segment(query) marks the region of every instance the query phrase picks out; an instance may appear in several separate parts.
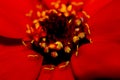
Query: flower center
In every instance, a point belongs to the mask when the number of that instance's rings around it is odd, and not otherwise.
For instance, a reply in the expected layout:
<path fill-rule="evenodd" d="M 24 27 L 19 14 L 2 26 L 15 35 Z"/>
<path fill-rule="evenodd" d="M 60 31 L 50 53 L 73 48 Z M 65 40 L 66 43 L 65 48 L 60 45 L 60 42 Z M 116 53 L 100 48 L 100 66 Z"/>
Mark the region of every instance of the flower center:
<path fill-rule="evenodd" d="M 85 19 L 86 19 L 84 14 L 84 16 L 77 16 L 76 11 L 73 9 L 72 11 L 72 5 L 68 5 L 66 6 L 65 4 L 61 4 L 61 7 L 56 9 L 56 8 L 54 9 L 44 10 L 41 12 L 37 12 L 37 16 L 39 16 L 39 18 L 34 20 L 33 19 L 33 23 L 31 27 L 28 24 L 27 26 L 27 30 L 28 38 L 30 39 L 26 40 L 24 38 L 23 42 L 24 41 L 23 43 L 31 48 L 36 51 L 44 57 L 43 64 L 50 64 L 57 65 L 63 62 L 69 61 L 72 55 L 72 54 L 76 53 L 77 56 L 78 54 L 78 47 L 82 45 L 83 44 L 88 43 L 90 42 L 88 38 L 89 33 L 89 29 Z M 40 18 L 40 13 L 41 13 L 42 16 Z M 85 13 L 79 12 L 83 14 Z"/>

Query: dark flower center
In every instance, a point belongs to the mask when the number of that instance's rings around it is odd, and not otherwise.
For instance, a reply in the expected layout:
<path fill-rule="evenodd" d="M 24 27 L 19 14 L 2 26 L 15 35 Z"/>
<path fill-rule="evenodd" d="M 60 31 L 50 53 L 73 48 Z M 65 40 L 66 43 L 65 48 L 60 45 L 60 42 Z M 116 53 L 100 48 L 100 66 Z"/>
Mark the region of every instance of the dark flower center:
<path fill-rule="evenodd" d="M 29 28 L 27 32 L 29 33 L 29 37 L 31 41 L 29 42 L 28 40 L 28 42 L 32 49 L 36 51 L 44 57 L 43 64 L 43 65 L 48 64 L 57 65 L 63 62 L 70 61 L 70 59 L 73 53 L 76 53 L 77 56 L 78 52 L 78 47 L 82 45 L 83 44 L 88 43 L 90 42 L 87 36 L 88 36 L 88 32 L 85 31 L 90 29 L 87 28 L 86 30 L 87 24 L 86 26 L 86 22 L 84 22 L 84 17 L 77 17 L 72 11 L 70 12 L 67 11 L 67 13 L 63 11 L 58 9 L 59 10 L 52 9 L 50 10 L 45 11 L 45 13 L 43 17 L 39 18 L 39 20 L 37 21 L 34 20 L 33 23 L 34 23 L 32 27 Z M 68 6 L 69 8 L 69 5 Z"/>

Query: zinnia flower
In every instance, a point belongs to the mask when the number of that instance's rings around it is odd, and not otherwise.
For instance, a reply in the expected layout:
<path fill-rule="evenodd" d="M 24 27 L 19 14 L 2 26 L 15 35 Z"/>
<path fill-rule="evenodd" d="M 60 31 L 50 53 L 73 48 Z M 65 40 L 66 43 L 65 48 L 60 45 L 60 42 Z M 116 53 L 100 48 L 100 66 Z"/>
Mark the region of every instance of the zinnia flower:
<path fill-rule="evenodd" d="M 26 1 L 19 0 L 15 1 L 14 0 L 10 1 L 0 1 L 0 17 L 1 15 L 0 24 L 0 80 L 68 80 L 75 80 L 98 79 L 103 79 L 120 78 L 120 62 L 119 55 L 120 57 L 119 42 L 120 38 L 119 25 L 120 18 L 119 16 L 119 12 L 117 8 L 119 4 L 119 1 L 105 0 L 68 0 L 64 1 L 60 0 L 38 0 L 40 1 L 24 0 Z M 26 28 L 27 25 L 27 30 Z M 90 32 L 91 29 L 91 34 Z"/>

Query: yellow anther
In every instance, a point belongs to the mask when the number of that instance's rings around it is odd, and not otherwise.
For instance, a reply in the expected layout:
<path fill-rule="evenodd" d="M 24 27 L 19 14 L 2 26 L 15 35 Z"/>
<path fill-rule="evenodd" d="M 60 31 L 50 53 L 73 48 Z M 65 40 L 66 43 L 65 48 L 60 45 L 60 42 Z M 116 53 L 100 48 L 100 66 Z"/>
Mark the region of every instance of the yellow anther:
<path fill-rule="evenodd" d="M 66 46 L 64 49 L 66 53 L 70 53 L 71 49 L 69 46 Z"/>
<path fill-rule="evenodd" d="M 58 16 L 61 16 L 63 14 L 59 13 L 58 12 Z"/>
<path fill-rule="evenodd" d="M 26 16 L 31 17 L 33 12 L 33 10 L 30 10 L 26 15 Z"/>
<path fill-rule="evenodd" d="M 38 19 L 34 19 L 33 22 L 34 24 L 39 22 L 39 20 Z"/>
<path fill-rule="evenodd" d="M 50 10 L 54 13 L 59 13 L 54 9 Z"/>
<path fill-rule="evenodd" d="M 86 23 L 85 22 L 86 27 L 87 27 L 89 35 L 91 33 L 89 27 L 90 26 Z"/>
<path fill-rule="evenodd" d="M 44 16 L 46 16 L 46 12 L 44 11 L 42 11 L 41 15 Z"/>
<path fill-rule="evenodd" d="M 34 40 L 32 40 L 31 43 L 32 45 L 34 42 Z"/>
<path fill-rule="evenodd" d="M 65 4 L 61 4 L 60 12 L 67 12 L 67 8 Z"/>
<path fill-rule="evenodd" d="M 75 30 L 76 32 L 80 31 L 80 28 L 75 28 Z"/>
<path fill-rule="evenodd" d="M 91 38 L 89 39 L 90 43 L 94 43 L 93 42 Z"/>
<path fill-rule="evenodd" d="M 26 33 L 29 34 L 32 32 L 30 30 L 26 30 Z"/>
<path fill-rule="evenodd" d="M 22 43 L 24 46 L 27 46 L 25 42 L 23 40 Z"/>
<path fill-rule="evenodd" d="M 54 67 L 56 66 L 52 65 L 48 65 L 50 66 L 46 66 L 42 69 L 49 70 L 54 70 Z"/>
<path fill-rule="evenodd" d="M 51 56 L 55 58 L 59 55 L 58 54 L 57 52 L 51 52 Z"/>
<path fill-rule="evenodd" d="M 72 2 L 71 4 L 75 6 L 80 6 L 84 4 L 84 2 Z"/>
<path fill-rule="evenodd" d="M 75 54 L 77 56 L 78 56 L 78 52 L 79 46 L 77 44 L 77 50 Z"/>
<path fill-rule="evenodd" d="M 67 17 L 70 15 L 68 14 L 70 13 L 66 12 L 63 14 Z"/>
<path fill-rule="evenodd" d="M 61 50 L 59 49 L 63 48 L 63 44 L 59 41 L 55 42 L 56 45 L 57 43 L 56 49 Z"/>
<path fill-rule="evenodd" d="M 72 19 L 71 19 L 67 22 L 70 23 L 72 22 Z"/>
<path fill-rule="evenodd" d="M 48 53 L 49 51 L 49 47 L 45 47 L 44 50 L 45 53 Z"/>
<path fill-rule="evenodd" d="M 46 43 L 44 42 L 38 44 L 43 48 L 47 47 L 46 46 Z"/>
<path fill-rule="evenodd" d="M 54 68 L 52 68 L 44 67 L 45 70 L 54 70 Z"/>
<path fill-rule="evenodd" d="M 84 11 L 81 12 L 88 18 L 90 18 L 90 15 L 89 15 Z"/>
<path fill-rule="evenodd" d="M 67 11 L 71 11 L 72 9 L 72 5 L 70 5 L 67 7 Z"/>
<path fill-rule="evenodd" d="M 46 38 L 42 38 L 43 41 L 46 41 Z"/>
<path fill-rule="evenodd" d="M 71 13 L 71 14 L 76 15 L 76 11 L 74 9 Z"/>
<path fill-rule="evenodd" d="M 78 36 L 74 36 L 73 38 L 73 42 L 76 43 L 79 39 L 79 37 Z"/>
<path fill-rule="evenodd" d="M 36 58 L 34 57 L 38 57 L 40 56 L 33 54 L 35 55 L 31 54 L 26 57 L 31 57 Z"/>
<path fill-rule="evenodd" d="M 49 47 L 51 49 L 55 49 L 56 47 L 56 45 L 54 44 L 50 44 Z"/>
<path fill-rule="evenodd" d="M 60 0 L 56 1 L 58 2 L 52 2 L 51 5 L 54 5 L 55 8 L 58 8 L 59 6 Z"/>
<path fill-rule="evenodd" d="M 37 12 L 37 16 L 40 17 L 41 15 L 41 14 L 38 10 Z"/>
<path fill-rule="evenodd" d="M 78 35 L 79 38 L 83 39 L 85 37 L 85 33 L 84 32 L 80 32 Z"/>
<path fill-rule="evenodd" d="M 37 23 L 35 23 L 35 28 L 38 29 L 40 25 L 37 21 Z"/>
<path fill-rule="evenodd" d="M 81 24 L 81 20 L 80 19 L 76 19 L 78 20 L 75 20 L 76 25 L 79 26 Z"/>
<path fill-rule="evenodd" d="M 71 44 L 69 41 L 68 44 Z"/>
<path fill-rule="evenodd" d="M 36 8 L 41 9 L 42 7 L 42 5 L 36 5 Z"/>
<path fill-rule="evenodd" d="M 39 18 L 39 21 L 42 21 L 46 18 Z"/>
<path fill-rule="evenodd" d="M 59 66 L 59 68 L 65 68 L 67 65 L 68 67 L 69 61 L 66 61 L 64 64 Z"/>
<path fill-rule="evenodd" d="M 26 29 L 27 27 L 26 33 L 30 34 L 31 32 L 29 24 L 26 24 Z"/>

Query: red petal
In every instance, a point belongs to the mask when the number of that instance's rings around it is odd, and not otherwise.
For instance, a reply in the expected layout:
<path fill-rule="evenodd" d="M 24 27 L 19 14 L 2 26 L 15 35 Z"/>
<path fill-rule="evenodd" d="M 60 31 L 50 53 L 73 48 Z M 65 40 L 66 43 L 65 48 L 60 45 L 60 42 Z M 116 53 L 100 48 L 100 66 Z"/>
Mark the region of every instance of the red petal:
<path fill-rule="evenodd" d="M 71 66 L 69 65 L 65 67 L 60 69 L 61 68 L 56 68 L 53 74 L 52 80 L 75 80 L 73 76 L 74 76 L 72 70 Z"/>
<path fill-rule="evenodd" d="M 118 11 L 119 3 L 119 1 L 113 1 L 113 2 L 101 10 L 98 12 L 100 13 L 98 13 L 92 17 L 91 18 L 89 21 L 90 27 L 92 32 L 92 36 L 97 37 L 97 36 L 101 36 L 106 35 L 103 37 L 109 38 L 107 37 L 112 38 L 113 38 L 119 34 L 120 35 L 119 29 L 120 29 L 119 25 L 120 26 L 119 22 L 120 20 L 120 16 L 118 16 L 120 13 L 120 11 Z"/>
<path fill-rule="evenodd" d="M 23 46 L 6 46 L 0 45 L 0 66 L 1 64 L 0 69 L 0 80 L 35 80 L 40 70 L 42 60 L 40 59 L 42 59 L 41 56 L 36 58 L 35 57 L 33 58 L 29 58 L 28 55 L 31 54 L 36 54 L 32 51 L 27 49 Z"/>
<path fill-rule="evenodd" d="M 111 77 L 115 78 L 119 77 L 120 79 L 120 67 L 119 69 L 120 65 L 120 60 L 119 56 L 120 56 L 119 44 L 109 43 L 92 43 L 94 44 L 82 46 L 79 51 L 79 55 L 78 57 L 74 56 L 72 58 L 72 66 L 75 73 L 79 78 L 84 78 L 82 79 L 91 78 L 102 78 L 100 77 L 113 78 Z"/>
<path fill-rule="evenodd" d="M 23 37 L 25 34 L 26 23 L 30 22 L 29 21 L 27 17 L 25 15 L 31 8 L 32 10 L 32 4 L 30 3 L 33 3 L 29 0 L 24 0 L 26 1 L 22 0 L 16 0 L 18 1 L 14 0 L 9 0 L 11 1 L 7 0 L 5 0 L 0 1 L 0 18 L 1 16 L 0 21 L 0 35 L 8 37 L 19 38 Z"/>
<path fill-rule="evenodd" d="M 84 10 L 87 12 L 88 12 L 89 15 L 90 13 L 91 17 L 93 15 L 102 8 L 112 1 L 113 0 L 87 0 L 83 9 Z"/>
<path fill-rule="evenodd" d="M 43 66 L 40 72 L 39 79 L 37 80 L 51 80 L 51 78 L 53 75 L 53 70 L 49 70 L 45 69 L 44 70 L 45 66 Z"/>
<path fill-rule="evenodd" d="M 79 50 L 79 54 L 80 53 L 78 57 L 72 56 L 72 65 L 77 76 L 84 79 L 89 78 L 102 78 L 100 77 L 113 78 L 111 77 L 115 78 L 119 77 L 120 78 L 120 60 L 119 55 L 120 57 L 120 52 L 119 48 L 120 44 L 120 31 L 119 33 L 120 27 L 119 29 L 120 23 L 119 24 L 120 19 L 118 15 L 119 13 L 118 9 L 117 11 L 118 4 L 119 6 L 119 1 L 114 1 L 108 6 L 102 10 L 101 10 L 99 14 L 95 15 L 94 18 L 91 18 L 91 26 L 93 42 L 92 44 L 82 46 Z"/>

